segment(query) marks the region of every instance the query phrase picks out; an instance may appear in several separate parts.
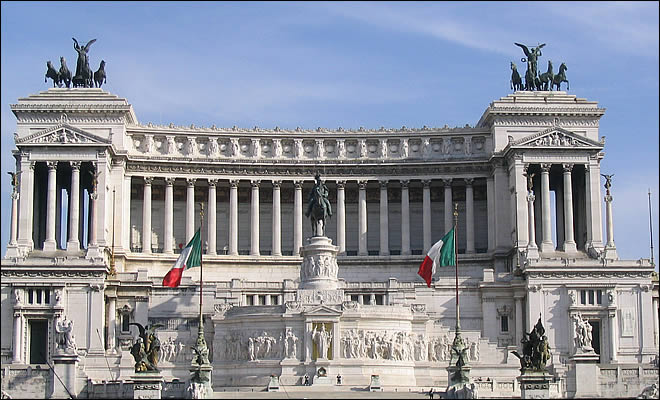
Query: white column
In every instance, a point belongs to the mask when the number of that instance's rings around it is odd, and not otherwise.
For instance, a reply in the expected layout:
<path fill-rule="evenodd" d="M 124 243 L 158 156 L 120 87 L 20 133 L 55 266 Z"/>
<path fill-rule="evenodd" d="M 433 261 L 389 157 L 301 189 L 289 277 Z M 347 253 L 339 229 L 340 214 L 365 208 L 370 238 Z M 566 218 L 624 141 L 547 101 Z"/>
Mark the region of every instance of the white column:
<path fill-rule="evenodd" d="M 527 195 L 528 207 L 528 235 L 527 258 L 538 259 L 538 247 L 536 242 L 536 238 L 535 231 L 536 233 L 535 220 L 535 205 L 534 207 L 535 196 L 533 190 L 529 190 Z"/>
<path fill-rule="evenodd" d="M 216 220 L 217 216 L 216 209 L 216 187 L 218 180 L 216 179 L 208 179 L 209 190 L 208 195 L 208 232 L 207 236 L 208 240 L 208 249 L 207 253 L 210 255 L 217 255 L 216 232 Z"/>
<path fill-rule="evenodd" d="M 388 186 L 388 181 L 386 180 L 379 181 L 380 187 L 380 249 L 379 253 L 381 256 L 385 256 L 389 255 L 389 240 L 388 231 L 389 227 L 388 214 L 388 194 L 387 190 Z"/>
<path fill-rule="evenodd" d="M 123 239 L 124 247 L 128 253 L 131 251 L 132 244 L 131 231 L 131 220 L 130 216 L 131 210 L 132 178 L 131 176 L 124 176 L 123 197 L 123 216 L 124 220 L 123 225 Z"/>
<path fill-rule="evenodd" d="M 602 224 L 602 219 L 600 198 L 600 167 L 597 157 L 589 160 L 589 164 L 585 164 L 585 190 L 587 225 L 587 248 L 592 247 L 595 249 L 603 249 Z"/>
<path fill-rule="evenodd" d="M 474 194 L 473 187 L 474 179 L 472 178 L 465 179 L 466 187 L 466 253 L 470 254 L 475 252 L 474 220 Z"/>
<path fill-rule="evenodd" d="M 337 189 L 337 244 L 339 248 L 339 255 L 346 255 L 345 216 L 345 185 L 346 181 L 336 181 Z"/>
<path fill-rule="evenodd" d="M 607 259 L 614 260 L 618 258 L 616 248 L 613 237 L 613 224 L 612 201 L 613 199 L 610 193 L 609 189 L 607 189 L 605 198 L 606 206 L 606 224 L 607 240 L 603 256 Z"/>
<path fill-rule="evenodd" d="M 652 299 L 653 309 L 653 315 L 654 337 L 654 343 L 656 347 L 657 347 L 660 342 L 660 334 L 659 319 L 658 312 L 659 302 L 658 298 L 654 298 Z"/>
<path fill-rule="evenodd" d="M 116 342 L 115 338 L 116 332 L 116 297 L 112 296 L 108 296 L 108 309 L 107 311 L 108 319 L 107 346 L 107 350 L 111 352 L 115 352 Z"/>
<path fill-rule="evenodd" d="M 235 179 L 232 179 L 229 181 L 230 185 L 229 217 L 229 224 L 230 228 L 229 233 L 229 255 L 238 255 L 238 186 L 239 180 Z"/>
<path fill-rule="evenodd" d="M 541 200 L 542 204 L 542 232 L 543 234 L 540 252 L 550 252 L 555 250 L 551 237 L 551 218 L 550 199 L 549 176 L 549 171 L 552 164 L 541 164 L 541 192 L 542 198 Z"/>
<path fill-rule="evenodd" d="M 520 348 L 521 346 L 521 342 L 523 335 L 523 324 L 522 296 L 514 296 L 515 306 L 515 320 L 516 328 L 515 335 L 515 345 Z"/>
<path fill-rule="evenodd" d="M 251 246 L 250 255 L 256 256 L 260 254 L 259 247 L 259 233 L 260 229 L 259 224 L 259 188 L 260 180 L 252 180 L 251 183 Z"/>
<path fill-rule="evenodd" d="M 492 175 L 487 178 L 487 210 L 488 232 L 488 252 L 491 252 L 495 250 L 495 209 L 494 196 L 495 198 L 494 179 Z"/>
<path fill-rule="evenodd" d="M 142 253 L 150 254 L 152 252 L 151 245 L 152 234 L 151 223 L 151 204 L 152 200 L 151 191 L 151 185 L 154 177 L 144 177 L 145 185 L 144 183 L 143 202 L 142 246 Z"/>
<path fill-rule="evenodd" d="M 358 211 L 359 227 L 358 236 L 359 240 L 358 247 L 358 255 L 368 255 L 367 244 L 367 210 L 366 191 L 367 181 L 358 181 L 359 189 L 359 200 Z"/>
<path fill-rule="evenodd" d="M 13 344 L 12 342 L 13 350 L 13 363 L 21 363 L 22 359 L 22 345 L 21 347 L 22 342 L 21 337 L 22 339 L 22 328 L 21 330 L 22 320 L 20 312 L 15 312 L 14 315 L 13 338 Z"/>
<path fill-rule="evenodd" d="M 300 249 L 302 245 L 302 187 L 303 181 L 297 180 L 293 182 L 295 187 L 294 196 L 294 211 L 293 222 L 294 226 L 293 239 L 293 255 L 297 257 L 300 253 Z"/>
<path fill-rule="evenodd" d="M 408 188 L 409 184 L 409 180 L 400 180 L 401 190 L 401 226 L 402 224 L 401 233 L 401 255 L 411 255 L 410 242 L 410 220 L 409 197 L 409 192 Z"/>
<path fill-rule="evenodd" d="M 67 251 L 79 251 L 80 245 L 78 238 L 79 214 L 80 190 L 80 169 L 81 161 L 71 161 L 70 164 L 72 169 L 70 197 L 69 202 L 69 236 L 67 244 Z"/>
<path fill-rule="evenodd" d="M 564 201 L 564 239 L 563 250 L 566 252 L 577 252 L 576 243 L 574 239 L 573 202 L 572 193 L 572 185 L 571 172 L 574 164 L 563 164 L 563 179 L 564 189 L 563 193 Z"/>
<path fill-rule="evenodd" d="M 453 225 L 453 214 L 452 185 L 452 179 L 450 178 L 448 179 L 443 179 L 444 187 L 444 233 L 449 231 Z"/>
<path fill-rule="evenodd" d="M 46 227 L 46 239 L 43 245 L 43 251 L 52 251 L 56 250 L 57 246 L 55 239 L 55 227 L 56 223 L 55 219 L 56 211 L 56 182 L 57 162 L 47 162 L 48 168 L 48 181 L 47 204 Z"/>
<path fill-rule="evenodd" d="M 281 247 L 281 197 L 280 193 L 281 181 L 279 180 L 272 180 L 273 189 L 272 198 L 273 198 L 272 213 L 272 249 L 271 254 L 274 256 L 282 256 Z"/>
<path fill-rule="evenodd" d="M 165 202 L 164 225 L 164 254 L 174 254 L 173 243 L 173 185 L 176 179 L 171 177 L 165 177 Z"/>
<path fill-rule="evenodd" d="M 88 248 L 91 249 L 97 246 L 97 206 L 98 194 L 95 187 L 90 195 L 89 206 L 90 213 L 89 234 L 90 235 L 89 244 Z"/>
<path fill-rule="evenodd" d="M 426 254 L 430 249 L 432 245 L 432 229 L 431 199 L 430 190 L 431 180 L 423 180 L 423 237 L 424 253 Z"/>
<path fill-rule="evenodd" d="M 618 349 L 617 342 L 617 327 L 616 310 L 610 310 L 608 315 L 609 317 L 610 345 L 610 358 L 613 363 L 617 361 L 617 353 Z"/>
<path fill-rule="evenodd" d="M 17 243 L 22 249 L 27 251 L 33 249 L 34 245 L 32 237 L 33 229 L 33 208 L 34 186 L 34 168 L 35 162 L 29 160 L 29 154 L 21 152 L 20 155 L 20 171 L 18 192 L 19 196 L 19 209 L 18 213 L 19 217 L 18 238 Z"/>
<path fill-rule="evenodd" d="M 17 226 L 18 220 L 17 216 L 18 212 L 18 203 L 19 195 L 18 188 L 15 188 L 11 195 L 12 201 L 11 224 L 10 236 L 10 240 L 9 245 L 15 246 L 17 243 Z"/>
<path fill-rule="evenodd" d="M 194 203 L 195 199 L 194 198 L 195 184 L 196 178 L 186 178 L 187 184 L 186 209 L 186 243 L 188 243 L 192 238 L 195 232 L 194 227 Z"/>

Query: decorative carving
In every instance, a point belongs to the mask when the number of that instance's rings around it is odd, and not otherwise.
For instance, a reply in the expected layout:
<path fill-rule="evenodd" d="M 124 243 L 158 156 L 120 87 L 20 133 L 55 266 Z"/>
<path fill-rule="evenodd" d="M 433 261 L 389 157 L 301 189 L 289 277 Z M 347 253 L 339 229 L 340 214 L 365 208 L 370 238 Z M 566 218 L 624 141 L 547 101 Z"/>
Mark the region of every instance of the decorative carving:
<path fill-rule="evenodd" d="M 66 317 L 61 318 L 63 319 L 58 319 L 55 325 L 55 330 L 57 334 L 57 338 L 56 342 L 58 351 L 66 353 L 71 353 L 76 354 L 77 348 L 75 342 L 75 337 L 73 334 L 73 328 L 74 322 Z"/>
<path fill-rule="evenodd" d="M 331 347 L 333 338 L 332 333 L 332 328 L 326 330 L 326 324 L 330 324 L 331 327 L 333 323 L 313 323 L 313 329 L 311 335 L 317 350 L 318 359 L 331 359 L 332 357 L 327 355 Z M 320 326 L 320 329 L 317 328 Z"/>
<path fill-rule="evenodd" d="M 409 152 L 409 150 L 408 139 L 402 139 L 401 141 L 400 148 L 400 152 L 401 158 L 408 158 Z"/>
<path fill-rule="evenodd" d="M 411 310 L 415 313 L 422 313 L 426 311 L 426 304 L 411 304 Z"/>
<path fill-rule="evenodd" d="M 214 307 L 214 312 L 218 315 L 224 315 L 227 311 L 233 307 L 231 304 L 223 303 L 219 303 L 221 304 L 215 304 Z"/>
<path fill-rule="evenodd" d="M 593 352 L 594 350 L 592 346 L 592 327 L 587 319 L 583 319 L 581 313 L 573 314 L 573 319 L 575 323 L 575 336 L 574 340 L 577 351 L 584 352 Z"/>

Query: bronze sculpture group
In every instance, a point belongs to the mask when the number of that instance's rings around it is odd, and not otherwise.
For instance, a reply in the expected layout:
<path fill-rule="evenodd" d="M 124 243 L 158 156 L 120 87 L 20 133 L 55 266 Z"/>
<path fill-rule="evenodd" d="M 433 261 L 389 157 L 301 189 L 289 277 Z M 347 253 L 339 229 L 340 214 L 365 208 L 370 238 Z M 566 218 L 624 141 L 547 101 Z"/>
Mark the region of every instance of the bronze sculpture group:
<path fill-rule="evenodd" d="M 567 68 L 565 63 L 561 63 L 558 73 L 554 75 L 552 62 L 548 60 L 548 68 L 546 72 L 539 74 L 537 68 L 538 59 L 542 54 L 541 50 L 545 45 L 545 43 L 532 48 L 531 50 L 525 45 L 518 43 L 513 44 L 521 47 L 526 57 L 521 59 L 521 61 L 527 63 L 527 69 L 525 73 L 524 85 L 520 75 L 517 70 L 516 64 L 511 61 L 511 67 L 512 73 L 510 83 L 512 90 L 545 91 L 556 89 L 561 91 L 561 83 L 566 81 L 568 90 L 570 90 L 570 86 L 569 82 L 566 78 L 565 72 Z"/>
<path fill-rule="evenodd" d="M 50 78 L 53 83 L 53 87 L 60 87 L 65 86 L 69 89 L 73 83 L 73 87 L 101 87 L 104 82 L 106 84 L 105 61 L 101 60 L 99 69 L 93 73 L 89 65 L 89 58 L 88 54 L 90 47 L 97 39 L 91 40 L 83 46 L 79 45 L 77 40 L 73 38 L 74 44 L 74 48 L 78 54 L 78 56 L 75 75 L 73 77 L 66 64 L 65 57 L 60 57 L 61 67 L 57 71 L 50 61 L 47 61 L 47 71 L 45 77 L 45 83 Z"/>
<path fill-rule="evenodd" d="M 308 199 L 308 205 L 305 216 L 310 218 L 313 236 L 324 236 L 325 222 L 328 218 L 332 216 L 332 210 L 330 202 L 328 199 L 329 192 L 327 186 L 322 181 L 318 172 L 315 176 L 316 184 L 310 193 Z"/>
<path fill-rule="evenodd" d="M 521 371 L 523 374 L 527 371 L 538 372 L 544 372 L 546 365 L 550 358 L 549 346 L 547 337 L 545 334 L 545 330 L 541 322 L 541 317 L 538 321 L 530 333 L 524 333 L 524 336 L 521 342 L 523 346 L 522 350 L 523 354 L 521 355 L 516 351 L 512 351 L 513 354 L 520 359 Z"/>
<path fill-rule="evenodd" d="M 145 372 L 158 371 L 157 365 L 159 360 L 161 343 L 155 332 L 156 329 L 164 326 L 161 324 L 156 324 L 148 325 L 145 327 L 138 323 L 131 323 L 128 325 L 134 325 L 138 327 L 139 331 L 139 335 L 131 348 L 131 354 L 133 355 L 135 362 L 135 372 Z"/>

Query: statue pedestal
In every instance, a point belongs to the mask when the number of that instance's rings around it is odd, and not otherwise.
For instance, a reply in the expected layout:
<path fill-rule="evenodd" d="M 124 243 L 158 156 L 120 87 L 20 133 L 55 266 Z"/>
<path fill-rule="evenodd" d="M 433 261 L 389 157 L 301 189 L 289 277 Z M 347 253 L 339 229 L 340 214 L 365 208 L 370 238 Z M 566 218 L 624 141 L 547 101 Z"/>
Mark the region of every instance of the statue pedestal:
<path fill-rule="evenodd" d="M 198 399 L 211 398 L 213 393 L 211 382 L 211 378 L 213 367 L 209 364 L 198 365 L 194 364 L 189 369 L 192 377 L 189 384 L 188 391 L 191 399 Z"/>
<path fill-rule="evenodd" d="M 598 383 L 599 371 L 598 364 L 600 356 L 593 351 L 589 352 L 580 352 L 580 351 L 570 358 L 572 364 L 572 377 L 575 382 L 575 392 L 574 397 L 600 397 L 598 390 Z"/>
<path fill-rule="evenodd" d="M 271 376 L 267 387 L 267 392 L 279 392 L 279 388 L 280 384 L 279 383 L 279 377 L 275 376 Z"/>
<path fill-rule="evenodd" d="M 517 379 L 519 383 L 521 391 L 521 399 L 549 399 L 550 397 L 549 383 L 553 380 L 553 376 L 544 371 L 537 372 L 531 371 L 524 371 Z"/>
<path fill-rule="evenodd" d="M 338 268 L 336 257 L 339 250 L 338 246 L 334 246 L 330 238 L 323 236 L 315 236 L 308 239 L 309 243 L 301 248 L 301 254 L 303 261 L 300 272 L 300 276 L 301 280 L 300 289 L 331 290 L 336 290 L 338 286 L 337 274 Z"/>
<path fill-rule="evenodd" d="M 133 385 L 133 399 L 161 399 L 162 385 L 164 380 L 160 372 L 146 372 L 142 373 L 137 373 L 131 377 Z"/>
<path fill-rule="evenodd" d="M 369 387 L 370 392 L 379 391 L 381 391 L 381 384 L 379 375 L 371 375 L 371 379 Z"/>
<path fill-rule="evenodd" d="M 470 383 L 469 374 L 472 367 L 466 366 L 458 367 L 455 365 L 451 365 L 447 367 L 448 375 L 448 387 L 446 391 L 445 398 L 450 399 L 477 398 L 474 396 L 475 386 Z"/>
<path fill-rule="evenodd" d="M 76 383 L 76 374 L 78 363 L 80 359 L 78 355 L 72 352 L 70 353 L 57 353 L 53 355 L 54 370 L 55 374 L 61 379 L 56 378 L 52 379 L 53 385 L 53 398 L 69 398 L 73 395 L 74 399 L 78 394 Z"/>

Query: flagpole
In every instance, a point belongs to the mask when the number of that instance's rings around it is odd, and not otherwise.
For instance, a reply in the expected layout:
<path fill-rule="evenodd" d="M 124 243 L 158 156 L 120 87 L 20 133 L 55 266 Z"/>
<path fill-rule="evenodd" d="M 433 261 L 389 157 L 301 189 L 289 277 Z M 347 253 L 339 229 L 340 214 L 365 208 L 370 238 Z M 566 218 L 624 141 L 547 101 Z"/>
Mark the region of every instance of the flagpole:
<path fill-rule="evenodd" d="M 651 194 L 650 188 L 648 190 L 649 215 L 650 237 L 650 253 L 651 251 L 650 258 L 651 264 L 654 268 L 655 267 L 654 260 L 654 249 L 653 245 L 652 218 Z"/>
<path fill-rule="evenodd" d="M 456 331 L 459 332 L 460 330 L 460 324 L 459 301 L 458 278 L 458 262 L 457 239 L 457 232 L 458 210 L 458 203 L 455 203 L 454 206 L 453 217 L 454 215 L 454 242 L 455 268 L 456 290 Z"/>
<path fill-rule="evenodd" d="M 200 307 L 199 316 L 199 335 L 203 335 L 203 316 L 202 312 L 203 294 L 203 247 L 202 243 L 203 227 L 204 203 L 200 201 L 200 298 L 199 303 Z"/>

